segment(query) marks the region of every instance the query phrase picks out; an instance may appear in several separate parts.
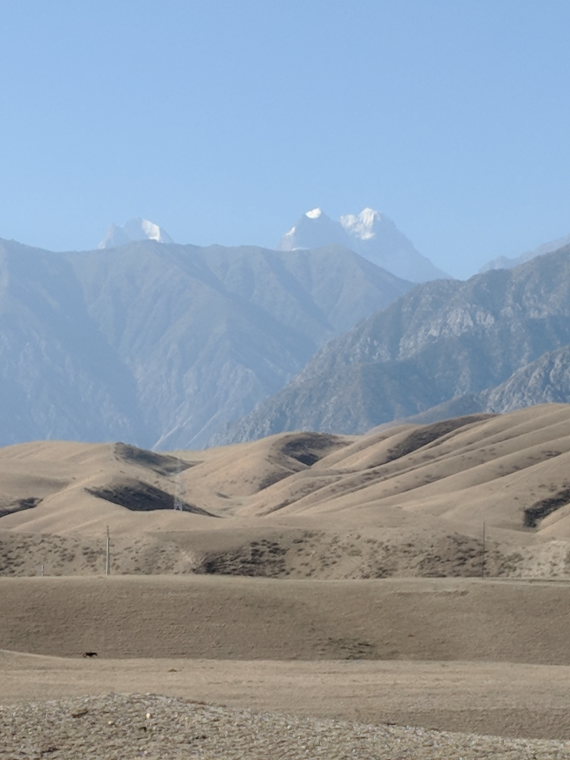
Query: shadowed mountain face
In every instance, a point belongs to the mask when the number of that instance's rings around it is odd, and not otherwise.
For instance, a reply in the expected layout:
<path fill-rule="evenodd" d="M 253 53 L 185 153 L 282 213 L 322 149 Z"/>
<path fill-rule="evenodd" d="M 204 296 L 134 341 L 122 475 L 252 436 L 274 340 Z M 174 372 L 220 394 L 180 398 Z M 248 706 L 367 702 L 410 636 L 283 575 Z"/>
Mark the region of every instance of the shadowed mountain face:
<path fill-rule="evenodd" d="M 570 398 L 570 347 L 568 345 L 554 351 L 548 352 L 516 372 L 504 382 L 494 388 L 477 393 L 460 396 L 407 419 L 411 422 L 427 423 L 459 415 L 484 412 L 503 413 L 535 405 L 547 403 L 566 403 Z"/>
<path fill-rule="evenodd" d="M 351 252 L 340 248 L 284 253 L 255 248 L 202 248 L 147 241 L 136 242 L 111 250 L 58 254 L 0 241 L 0 445 L 36 439 L 127 440 L 144 447 L 203 446 L 229 421 L 249 412 L 259 401 L 282 387 L 308 360 L 323 343 L 408 290 L 411 286 Z"/>
<path fill-rule="evenodd" d="M 570 343 L 570 246 L 558 252 L 534 259 L 512 270 L 494 270 L 465 281 L 438 281 L 418 286 L 387 309 L 372 316 L 345 335 L 330 342 L 287 387 L 227 431 L 222 441 L 239 441 L 287 430 L 308 429 L 355 434 L 387 421 L 416 415 L 440 404 L 441 408 L 425 421 L 482 410 L 507 410 L 544 401 L 568 401 L 567 347 Z M 544 354 L 561 349 L 549 357 Z"/>

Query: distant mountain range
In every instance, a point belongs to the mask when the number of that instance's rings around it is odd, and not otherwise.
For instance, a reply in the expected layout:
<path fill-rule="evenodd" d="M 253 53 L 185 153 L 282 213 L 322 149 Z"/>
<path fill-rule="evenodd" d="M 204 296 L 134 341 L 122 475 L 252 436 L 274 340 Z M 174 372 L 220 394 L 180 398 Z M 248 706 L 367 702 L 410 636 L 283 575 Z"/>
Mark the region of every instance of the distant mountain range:
<path fill-rule="evenodd" d="M 412 286 L 350 251 L 339 247 L 284 253 L 252 247 L 237 248 L 182 246 L 148 239 L 114 248 L 76 253 L 53 253 L 1 240 L 0 244 L 0 445 L 39 439 L 73 439 L 85 441 L 123 440 L 150 448 L 202 447 L 229 422 L 247 413 L 261 400 L 279 390 L 324 343 L 409 290 Z"/>
<path fill-rule="evenodd" d="M 148 448 L 196 448 L 296 429 L 354 433 L 397 419 L 435 420 L 460 414 L 505 411 L 546 401 L 570 401 L 570 245 L 508 270 L 492 270 L 463 282 L 445 279 L 414 285 L 372 262 L 372 258 L 402 268 L 415 266 L 426 278 L 438 272 L 388 220 L 371 209 L 333 221 L 317 209 L 309 212 L 286 234 L 281 252 L 250 246 L 237 247 L 176 245 L 158 225 L 138 218 L 112 230 L 101 250 L 55 253 L 0 240 L 0 445 L 39 439 L 122 440 Z M 336 236 L 351 247 L 334 244 L 313 247 Z M 384 243 L 390 238 L 394 243 L 391 260 Z"/>
<path fill-rule="evenodd" d="M 350 248 L 377 265 L 404 279 L 414 282 L 419 282 L 448 277 L 445 273 L 438 269 L 425 257 L 419 253 L 411 242 L 388 217 L 371 208 L 365 208 L 358 214 L 349 214 L 341 216 L 339 221 L 332 220 L 319 207 L 306 212 L 284 236 L 280 244 L 280 249 L 286 251 L 302 250 L 334 244 Z"/>
<path fill-rule="evenodd" d="M 286 430 L 311 430 L 342 433 L 361 433 L 381 423 L 412 416 L 429 421 L 479 411 L 505 411 L 546 401 L 570 401 L 570 245 L 557 252 L 541 256 L 510 270 L 493 270 L 462 282 L 448 280 L 422 284 L 344 335 L 328 343 L 289 385 L 231 428 L 218 440 L 226 442 L 251 439 Z"/>

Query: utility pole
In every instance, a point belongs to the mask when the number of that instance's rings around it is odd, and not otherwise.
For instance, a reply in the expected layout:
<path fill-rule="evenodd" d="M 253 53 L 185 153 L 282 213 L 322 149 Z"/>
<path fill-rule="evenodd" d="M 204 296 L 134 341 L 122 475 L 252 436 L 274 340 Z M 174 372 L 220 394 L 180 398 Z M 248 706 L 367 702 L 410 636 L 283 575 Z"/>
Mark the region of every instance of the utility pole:
<path fill-rule="evenodd" d="M 485 522 L 483 522 L 482 537 L 482 545 L 481 568 L 481 577 L 485 579 L 486 571 L 486 527 Z"/>
<path fill-rule="evenodd" d="M 110 575 L 110 534 L 109 527 L 107 524 L 106 529 L 106 554 L 105 571 L 105 575 L 108 576 Z"/>

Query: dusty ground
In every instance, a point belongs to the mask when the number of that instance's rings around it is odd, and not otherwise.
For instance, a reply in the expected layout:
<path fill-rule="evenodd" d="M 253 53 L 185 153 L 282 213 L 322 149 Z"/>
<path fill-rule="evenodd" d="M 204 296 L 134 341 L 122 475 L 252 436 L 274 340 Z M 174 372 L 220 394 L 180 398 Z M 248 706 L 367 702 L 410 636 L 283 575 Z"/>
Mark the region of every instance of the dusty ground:
<path fill-rule="evenodd" d="M 0 449 L 0 760 L 23 758 L 226 758 L 338 758 L 450 760 L 454 758 L 570 758 L 570 582 L 570 405 L 548 405 L 498 417 L 476 417 L 423 427 L 407 425 L 356 437 L 295 433 L 223 449 L 163 455 L 120 444 L 34 443 Z M 107 525 L 111 536 L 111 577 L 104 576 Z M 96 659 L 81 658 L 86 649 L 98 652 Z"/>
<path fill-rule="evenodd" d="M 145 757 L 154 760 L 186 760 L 190 758 L 214 758 L 226 760 L 264 760 L 271 757 L 292 760 L 344 760 L 359 758 L 370 760 L 439 760 L 492 758 L 506 760 L 552 760 L 570 757 L 570 743 L 550 740 L 512 739 L 434 731 L 418 728 L 385 725 L 377 726 L 342 721 L 310 719 L 274 713 L 245 711 L 193 703 L 179 699 L 150 695 L 108 695 L 107 697 L 79 698 L 0 708 L 0 735 L 5 737 L 0 752 L 1 759 L 50 757 L 62 760 L 119 758 L 123 760 Z"/>
<path fill-rule="evenodd" d="M 87 660 L 25 655 L 3 651 L 0 655 L 0 667 L 2 675 L 1 700 L 2 704 L 23 703 L 41 698 L 52 700 L 88 694 L 103 695 L 110 693 L 156 693 L 235 708 L 294 714 L 300 716 L 342 719 L 372 724 L 394 723 L 435 729 L 509 736 L 570 739 L 570 667 L 497 663 L 448 662 L 308 661 L 245 661 L 177 659 Z"/>
<path fill-rule="evenodd" d="M 198 576 L 105 578 L 0 578 L 0 647 L 7 651 L 0 658 L 0 702 L 115 692 L 153 692 L 232 706 L 380 723 L 384 721 L 435 728 L 517 736 L 570 738 L 570 653 L 568 647 L 570 584 L 466 579 L 392 579 L 368 581 L 298 581 Z M 99 652 L 95 659 L 80 657 L 84 650 Z"/>
<path fill-rule="evenodd" d="M 477 758 L 570 758 L 570 669 L 567 642 L 570 585 L 564 582 L 531 582 L 466 579 L 394 579 L 363 581 L 297 581 L 210 576 L 0 578 L 0 729 L 0 758 L 96 758 L 106 760 L 144 757 L 164 759 L 217 757 L 225 760 L 281 757 L 296 760 L 357 757 L 369 760 Z M 8 648 L 64 655 L 56 657 L 13 652 Z M 82 650 L 98 650 L 97 658 L 82 658 Z M 155 693 L 171 697 L 135 697 L 136 693 Z"/>
<path fill-rule="evenodd" d="M 279 580 L 214 576 L 116 576 L 108 578 L 0 578 L 0 648 L 60 656 L 78 656 L 85 650 L 96 650 L 101 657 L 182 657 L 220 659 L 272 659 L 463 660 L 570 665 L 570 584 L 565 582 L 520 582 L 454 578 L 351 581 Z"/>

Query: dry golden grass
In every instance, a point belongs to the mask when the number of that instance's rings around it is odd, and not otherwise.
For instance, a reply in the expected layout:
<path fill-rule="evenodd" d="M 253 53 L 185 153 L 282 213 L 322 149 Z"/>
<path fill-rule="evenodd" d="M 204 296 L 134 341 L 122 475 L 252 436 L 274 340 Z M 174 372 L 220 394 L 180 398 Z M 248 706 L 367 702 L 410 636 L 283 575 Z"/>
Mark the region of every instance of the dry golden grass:
<path fill-rule="evenodd" d="M 219 449 L 162 456 L 120 444 L 34 443 L 0 449 L 0 573 L 18 575 L 47 574 L 94 574 L 103 570 L 106 526 L 111 529 L 114 573 L 173 573 L 202 572 L 275 577 L 352 578 L 446 575 L 473 576 L 482 574 L 516 577 L 566 577 L 570 568 L 570 405 L 544 405 L 497 417 L 479 416 L 425 426 L 400 426 L 357 437 L 294 433 Z M 482 559 L 483 521 L 486 527 L 486 557 Z M 177 499 L 184 501 L 186 512 L 172 509 Z"/>

